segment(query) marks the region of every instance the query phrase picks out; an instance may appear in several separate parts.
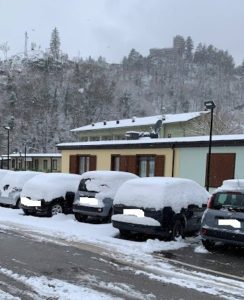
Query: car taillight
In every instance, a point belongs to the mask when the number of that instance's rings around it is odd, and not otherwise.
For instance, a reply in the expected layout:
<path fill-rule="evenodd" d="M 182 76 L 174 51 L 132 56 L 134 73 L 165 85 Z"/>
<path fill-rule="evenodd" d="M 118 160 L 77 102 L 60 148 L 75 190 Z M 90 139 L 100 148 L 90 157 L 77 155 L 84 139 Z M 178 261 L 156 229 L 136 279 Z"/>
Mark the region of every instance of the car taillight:
<path fill-rule="evenodd" d="M 208 201 L 207 206 L 207 208 L 212 208 L 213 204 L 214 198 L 215 197 L 211 196 Z"/>

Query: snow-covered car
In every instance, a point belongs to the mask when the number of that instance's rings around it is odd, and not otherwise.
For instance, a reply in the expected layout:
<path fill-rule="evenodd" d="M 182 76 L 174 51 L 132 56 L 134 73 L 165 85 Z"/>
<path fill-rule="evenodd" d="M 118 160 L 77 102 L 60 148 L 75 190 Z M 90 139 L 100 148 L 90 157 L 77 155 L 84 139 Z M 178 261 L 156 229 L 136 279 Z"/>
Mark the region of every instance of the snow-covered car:
<path fill-rule="evenodd" d="M 77 220 L 81 222 L 86 220 L 88 216 L 95 217 L 100 219 L 104 221 L 109 221 L 111 220 L 113 200 L 117 190 L 124 182 L 133 178 L 138 178 L 138 176 L 134 174 L 128 172 L 112 171 L 90 171 L 82 174 L 82 178 L 79 187 L 77 194 L 76 192 L 75 200 L 73 206 L 73 211 Z"/>
<path fill-rule="evenodd" d="M 59 213 L 67 213 L 72 212 L 72 208 L 74 197 L 74 195 L 78 188 L 81 179 L 81 175 L 61 173 L 44 173 L 36 176 L 28 181 L 23 187 L 21 194 L 21 207 L 26 215 L 31 214 L 44 215 L 48 216 L 52 216 Z"/>
<path fill-rule="evenodd" d="M 7 205 L 16 208 L 20 208 L 20 194 L 24 185 L 28 180 L 37 175 L 41 173 L 40 172 L 28 171 L 12 171 L 5 173 L 5 175 L 0 181 L 0 204 L 5 205 Z"/>
<path fill-rule="evenodd" d="M 218 243 L 223 244 L 232 244 L 240 246 L 244 246 L 244 179 L 233 179 L 231 180 L 225 180 L 221 186 L 215 190 L 207 205 L 207 209 L 204 213 L 202 218 L 201 231 L 202 242 L 204 246 L 207 250 L 213 250 Z"/>
<path fill-rule="evenodd" d="M 114 227 L 120 230 L 121 235 L 126 235 L 131 232 L 158 236 L 175 239 L 175 238 L 189 234 L 198 232 L 200 228 L 201 218 L 206 206 L 209 197 L 209 193 L 197 183 L 189 179 L 165 177 L 148 177 L 146 178 L 132 179 L 123 184 L 118 190 L 115 196 L 113 211 L 112 222 Z"/>

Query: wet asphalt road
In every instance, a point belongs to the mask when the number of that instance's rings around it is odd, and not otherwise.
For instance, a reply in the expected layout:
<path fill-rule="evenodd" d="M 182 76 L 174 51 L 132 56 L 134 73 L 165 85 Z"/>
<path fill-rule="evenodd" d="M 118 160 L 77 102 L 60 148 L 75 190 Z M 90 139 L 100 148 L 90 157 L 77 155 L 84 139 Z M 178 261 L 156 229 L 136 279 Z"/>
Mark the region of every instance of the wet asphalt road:
<path fill-rule="evenodd" d="M 34 238 L 30 235 L 9 230 L 0 230 L 0 290 L 7 292 L 24 300 L 35 299 L 58 299 L 56 298 L 46 298 L 42 296 L 38 298 L 39 294 L 35 289 L 1 272 L 1 269 L 11 270 L 13 273 L 23 275 L 27 277 L 36 276 L 44 276 L 50 279 L 55 278 L 77 285 L 85 286 L 106 293 L 114 298 L 118 297 L 121 299 L 168 299 L 206 299 L 211 300 L 220 298 L 175 285 L 163 283 L 159 281 L 151 279 L 147 276 L 140 274 L 135 275 L 136 269 L 131 266 L 127 266 L 126 262 L 120 262 L 103 254 L 99 248 L 83 244 L 68 246 L 61 243 L 54 243 L 40 237 Z M 83 299 L 81 294 L 80 299 Z"/>

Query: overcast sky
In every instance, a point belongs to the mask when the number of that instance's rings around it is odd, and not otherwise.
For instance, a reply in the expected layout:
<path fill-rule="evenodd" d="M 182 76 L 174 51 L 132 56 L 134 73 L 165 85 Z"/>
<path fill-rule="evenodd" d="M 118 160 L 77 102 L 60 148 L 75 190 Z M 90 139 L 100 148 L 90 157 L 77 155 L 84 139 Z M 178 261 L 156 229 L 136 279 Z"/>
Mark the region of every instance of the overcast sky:
<path fill-rule="evenodd" d="M 236 64 L 240 64 L 244 58 L 244 36 L 243 32 L 244 16 L 244 0 L 0 0 L 0 44 L 7 42 L 10 48 L 9 55 L 24 51 L 24 34 L 26 30 L 29 37 L 29 48 L 32 41 L 44 49 L 49 47 L 51 32 L 54 27 L 58 28 L 61 40 L 61 49 L 72 58 L 76 56 L 96 58 L 101 55 L 109 62 L 120 62 L 124 56 L 128 55 L 129 51 L 134 48 L 144 56 L 148 56 L 150 48 L 156 48 L 171 47 L 173 37 L 178 34 L 184 37 L 191 36 L 196 47 L 198 43 L 211 44 L 220 49 L 228 50 L 235 60 Z"/>

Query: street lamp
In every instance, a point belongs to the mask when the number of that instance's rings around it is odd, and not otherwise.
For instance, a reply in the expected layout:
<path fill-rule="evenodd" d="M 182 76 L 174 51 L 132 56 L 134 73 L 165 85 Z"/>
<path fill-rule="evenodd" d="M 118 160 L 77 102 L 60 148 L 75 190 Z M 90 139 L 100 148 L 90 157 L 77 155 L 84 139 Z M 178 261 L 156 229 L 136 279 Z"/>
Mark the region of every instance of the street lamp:
<path fill-rule="evenodd" d="M 207 163 L 207 170 L 206 183 L 206 187 L 207 191 L 209 191 L 210 179 L 210 175 L 211 157 L 212 140 L 212 136 L 213 118 L 213 113 L 214 109 L 216 106 L 214 102 L 212 101 L 208 101 L 204 102 L 205 108 L 208 110 L 210 110 L 211 114 L 210 126 L 209 141 L 208 158 Z"/>
<path fill-rule="evenodd" d="M 10 126 L 4 126 L 4 129 L 7 130 L 7 157 L 8 163 L 7 161 L 8 171 L 10 167 L 9 164 L 9 131 L 11 130 Z"/>

